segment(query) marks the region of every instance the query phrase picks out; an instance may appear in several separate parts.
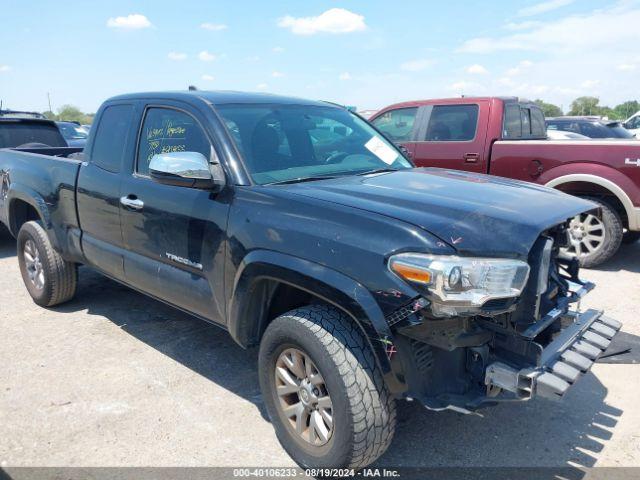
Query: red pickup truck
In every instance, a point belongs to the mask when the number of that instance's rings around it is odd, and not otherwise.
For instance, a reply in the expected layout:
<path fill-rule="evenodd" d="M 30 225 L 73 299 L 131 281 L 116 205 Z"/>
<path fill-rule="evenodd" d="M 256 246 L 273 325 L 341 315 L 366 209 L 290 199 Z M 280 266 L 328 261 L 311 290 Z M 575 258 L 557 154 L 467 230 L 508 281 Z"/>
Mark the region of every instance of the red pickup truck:
<path fill-rule="evenodd" d="M 584 214 L 574 218 L 570 224 L 570 246 L 565 250 L 565 255 L 578 257 L 582 265 L 588 267 L 600 264 L 613 256 L 623 241 L 630 242 L 640 238 L 640 142 L 633 140 L 586 140 L 572 141 L 547 139 L 545 117 L 536 104 L 513 97 L 465 97 L 459 98 L 403 102 L 386 107 L 371 117 L 370 122 L 390 139 L 401 146 L 417 166 L 465 170 L 533 182 L 558 189 L 570 194 L 587 198 L 600 205 L 600 215 Z"/>

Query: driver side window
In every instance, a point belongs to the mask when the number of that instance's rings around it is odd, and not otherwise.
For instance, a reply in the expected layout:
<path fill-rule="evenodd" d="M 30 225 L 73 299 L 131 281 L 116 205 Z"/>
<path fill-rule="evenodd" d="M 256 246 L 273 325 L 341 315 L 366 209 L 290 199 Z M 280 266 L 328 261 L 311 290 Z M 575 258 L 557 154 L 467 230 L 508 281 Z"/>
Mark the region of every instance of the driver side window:
<path fill-rule="evenodd" d="M 212 152 L 210 143 L 205 133 L 195 119 L 186 113 L 173 109 L 157 107 L 152 107 L 147 110 L 143 124 L 142 132 L 140 138 L 136 166 L 137 173 L 146 177 L 149 173 L 149 164 L 152 157 L 156 154 L 185 151 L 201 153 L 206 158 L 210 158 Z"/>
<path fill-rule="evenodd" d="M 412 140 L 413 129 L 418 108 L 414 107 L 411 108 L 405 108 L 389 111 L 377 118 L 371 123 L 389 139 L 395 142 L 407 142 Z"/>

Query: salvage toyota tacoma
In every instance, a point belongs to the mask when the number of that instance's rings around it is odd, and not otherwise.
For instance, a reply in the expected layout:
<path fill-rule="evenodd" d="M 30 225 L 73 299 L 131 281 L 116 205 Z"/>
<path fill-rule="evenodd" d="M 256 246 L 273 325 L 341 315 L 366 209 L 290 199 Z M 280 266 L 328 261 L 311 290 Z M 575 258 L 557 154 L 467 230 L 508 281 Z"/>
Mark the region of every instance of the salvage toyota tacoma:
<path fill-rule="evenodd" d="M 597 310 L 581 311 L 574 306 L 594 285 L 579 278 L 577 262 L 558 256 L 568 241 L 567 228 L 572 217 L 598 210 L 594 203 L 545 187 L 478 174 L 414 167 L 396 146 L 360 117 L 337 105 L 264 94 L 192 91 L 125 95 L 109 99 L 100 109 L 84 151 L 62 159 L 56 149 L 0 150 L 0 218 L 17 238 L 18 262 L 26 288 L 36 303 L 46 308 L 71 300 L 76 292 L 79 265 L 90 267 L 115 280 L 223 328 L 243 347 L 259 346 L 258 371 L 264 402 L 280 442 L 294 460 L 305 467 L 364 467 L 377 459 L 390 445 L 396 424 L 396 399 L 415 399 L 430 409 L 469 413 L 491 404 L 542 397 L 558 399 L 594 364 L 621 325 Z"/>

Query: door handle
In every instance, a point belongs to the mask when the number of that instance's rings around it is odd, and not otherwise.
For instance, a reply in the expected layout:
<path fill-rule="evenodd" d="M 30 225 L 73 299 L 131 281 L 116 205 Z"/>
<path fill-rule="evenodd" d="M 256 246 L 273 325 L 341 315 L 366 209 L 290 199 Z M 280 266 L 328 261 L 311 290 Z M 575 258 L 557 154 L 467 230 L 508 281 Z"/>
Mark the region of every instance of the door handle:
<path fill-rule="evenodd" d="M 127 195 L 129 196 L 124 196 L 120 198 L 120 203 L 125 207 L 130 209 L 140 211 L 144 206 L 144 202 L 133 195 Z"/>
<path fill-rule="evenodd" d="M 480 154 L 476 153 L 467 153 L 462 156 L 466 164 L 467 163 L 475 163 L 479 162 Z"/>

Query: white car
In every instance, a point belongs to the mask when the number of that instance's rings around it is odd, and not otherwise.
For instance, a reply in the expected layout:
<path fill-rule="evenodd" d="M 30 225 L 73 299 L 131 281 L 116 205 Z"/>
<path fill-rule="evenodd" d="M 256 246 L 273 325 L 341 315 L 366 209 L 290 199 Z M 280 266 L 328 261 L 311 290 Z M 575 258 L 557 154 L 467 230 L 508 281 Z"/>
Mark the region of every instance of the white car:
<path fill-rule="evenodd" d="M 623 126 L 632 133 L 636 136 L 636 138 L 640 139 L 640 110 L 624 122 Z"/>
<path fill-rule="evenodd" d="M 574 132 L 552 129 L 547 129 L 547 138 L 550 140 L 588 140 L 589 137 Z"/>

